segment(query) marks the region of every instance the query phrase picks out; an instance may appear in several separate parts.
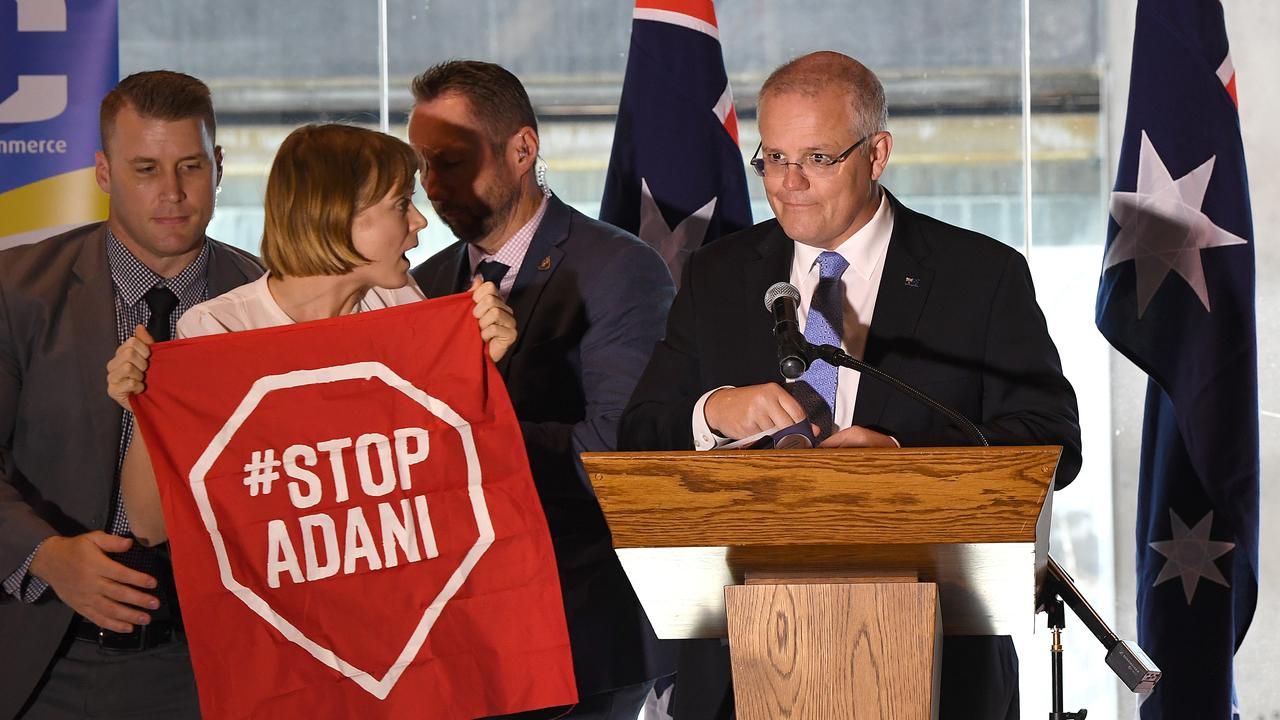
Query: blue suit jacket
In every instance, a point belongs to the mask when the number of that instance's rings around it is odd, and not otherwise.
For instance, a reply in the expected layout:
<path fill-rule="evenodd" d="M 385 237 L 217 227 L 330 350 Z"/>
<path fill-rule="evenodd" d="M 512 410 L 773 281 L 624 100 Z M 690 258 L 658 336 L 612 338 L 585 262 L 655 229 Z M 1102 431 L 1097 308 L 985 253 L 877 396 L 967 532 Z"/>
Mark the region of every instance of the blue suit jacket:
<path fill-rule="evenodd" d="M 622 230 L 586 217 L 553 196 L 518 273 L 508 301 L 517 317 L 518 340 L 499 365 L 523 432 L 532 472 L 549 525 L 559 569 L 579 691 L 584 696 L 658 677 L 673 671 L 613 551 L 609 530 L 577 454 L 583 451 L 615 451 L 618 425 L 625 405 L 663 331 L 675 285 L 656 251 Z M 458 241 L 413 270 L 412 275 L 429 298 L 464 291 L 470 283 L 467 244 Z"/>

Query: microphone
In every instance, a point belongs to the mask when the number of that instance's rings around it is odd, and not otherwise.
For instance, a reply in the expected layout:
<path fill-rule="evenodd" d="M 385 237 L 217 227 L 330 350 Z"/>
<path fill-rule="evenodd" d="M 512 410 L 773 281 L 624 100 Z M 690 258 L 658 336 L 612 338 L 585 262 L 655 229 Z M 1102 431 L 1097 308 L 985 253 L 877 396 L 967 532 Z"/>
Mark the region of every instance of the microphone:
<path fill-rule="evenodd" d="M 772 313 L 774 320 L 773 334 L 777 344 L 777 355 L 780 373 L 787 379 L 798 379 L 808 369 L 809 359 L 805 349 L 809 346 L 800 332 L 797 317 L 797 308 L 800 298 L 799 291 L 792 285 L 786 282 L 779 282 L 769 287 L 764 296 L 765 307 Z"/>
<path fill-rule="evenodd" d="M 1041 608 L 1052 613 L 1053 600 L 1059 599 L 1065 602 L 1092 633 L 1107 651 L 1105 662 L 1132 692 L 1145 694 L 1152 692 L 1162 677 L 1162 671 L 1135 642 L 1119 639 L 1079 590 L 1072 579 L 1052 557 L 1047 556 L 1047 573 L 1042 587 Z M 1059 628 L 1061 624 L 1061 605 L 1057 609 Z"/>
<path fill-rule="evenodd" d="M 974 446 L 989 446 L 988 441 L 972 421 L 895 376 L 849 355 L 838 347 L 831 345 L 811 345 L 799 330 L 796 308 L 800 298 L 799 292 L 791 283 L 779 282 L 771 286 L 765 293 L 765 305 L 774 315 L 774 335 L 777 342 L 780 373 L 787 379 L 798 379 L 806 370 L 811 360 L 822 360 L 833 366 L 849 368 L 873 377 L 943 416 L 968 436 Z"/>

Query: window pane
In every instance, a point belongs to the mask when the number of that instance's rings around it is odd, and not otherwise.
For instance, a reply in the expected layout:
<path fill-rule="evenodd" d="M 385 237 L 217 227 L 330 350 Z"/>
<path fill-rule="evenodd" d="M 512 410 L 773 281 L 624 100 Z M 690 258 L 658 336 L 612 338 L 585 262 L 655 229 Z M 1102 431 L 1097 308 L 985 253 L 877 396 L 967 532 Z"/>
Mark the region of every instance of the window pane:
<path fill-rule="evenodd" d="M 211 86 L 218 123 L 217 140 L 225 152 L 224 175 L 209 235 L 257 254 L 260 243 L 263 219 L 262 204 L 267 172 L 280 142 L 297 125 L 308 122 L 339 120 L 378 127 L 377 4 L 328 0 L 265 2 L 234 0 L 200 4 L 164 2 L 157 0 L 119 0 L 121 73 L 125 75 L 142 70 L 165 68 L 192 74 Z"/>

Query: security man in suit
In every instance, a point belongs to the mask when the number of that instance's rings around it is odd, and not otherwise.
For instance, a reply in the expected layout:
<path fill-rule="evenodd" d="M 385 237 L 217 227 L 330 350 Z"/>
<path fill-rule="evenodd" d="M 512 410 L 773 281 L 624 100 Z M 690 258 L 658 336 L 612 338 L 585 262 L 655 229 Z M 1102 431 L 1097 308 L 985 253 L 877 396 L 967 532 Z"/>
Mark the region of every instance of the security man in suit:
<path fill-rule="evenodd" d="M 475 276 L 494 281 L 515 313 L 521 336 L 499 365 L 520 422 L 531 468 L 555 546 L 580 700 L 566 717 L 564 708 L 521 716 L 634 719 L 655 679 L 673 671 L 613 551 L 608 527 L 578 458 L 579 452 L 614 450 L 620 415 L 658 338 L 675 289 L 660 255 L 630 234 L 580 214 L 551 193 L 539 173 L 537 121 L 524 88 L 515 76 L 495 64 L 454 60 L 429 69 L 412 82 L 415 104 L 409 123 L 408 138 L 424 154 L 423 185 L 436 212 L 460 240 L 411 272 L 429 298 L 465 290 Z"/>
<path fill-rule="evenodd" d="M 96 154 L 96 180 L 109 197 L 108 220 L 0 253 L 0 576 L 4 587 L 0 599 L 0 718 L 178 718 L 199 716 L 196 691 L 166 550 L 145 549 L 132 540 L 118 489 L 118 466 L 131 437 L 132 421 L 106 394 L 104 367 L 120 343 L 142 324 L 158 339 L 167 339 L 184 309 L 257 278 L 262 271 L 254 257 L 205 237 L 222 171 L 210 91 L 202 81 L 179 73 L 156 71 L 130 75 L 104 98 L 100 113 L 102 151 Z"/>
<path fill-rule="evenodd" d="M 799 316 L 807 341 L 834 345 L 907 381 L 973 421 L 991 444 L 1050 444 L 1064 446 L 1057 477 L 1058 488 L 1072 481 L 1081 465 L 1077 404 L 1035 299 L 1027 264 L 1019 253 L 993 239 L 946 224 L 906 208 L 879 185 L 892 149 L 883 89 L 876 75 L 855 60 L 832 51 L 799 57 L 775 71 L 761 87 L 758 109 L 761 145 L 753 162 L 776 218 L 713 242 L 692 254 L 662 342 L 658 345 L 623 418 L 619 441 L 623 450 L 705 450 L 760 432 L 806 420 L 816 425 L 823 447 L 965 445 L 970 440 L 944 418 L 880 381 L 816 360 L 796 382 L 782 384 L 764 293 L 774 283 L 789 282 L 800 291 Z M 1017 718 L 1017 658 L 1009 637 L 958 637 L 944 641 L 941 707 L 942 718 Z"/>

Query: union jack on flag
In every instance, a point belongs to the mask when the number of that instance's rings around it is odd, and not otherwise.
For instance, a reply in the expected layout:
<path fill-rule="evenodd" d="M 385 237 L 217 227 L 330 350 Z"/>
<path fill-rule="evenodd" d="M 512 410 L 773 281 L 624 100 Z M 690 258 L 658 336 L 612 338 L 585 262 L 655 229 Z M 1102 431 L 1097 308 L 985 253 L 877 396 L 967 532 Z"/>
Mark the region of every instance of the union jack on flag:
<path fill-rule="evenodd" d="M 686 256 L 703 244 L 752 224 L 743 158 L 738 143 L 737 117 L 722 54 L 713 0 L 636 0 L 630 50 L 599 219 L 632 232 L 660 252 L 678 283 Z"/>

